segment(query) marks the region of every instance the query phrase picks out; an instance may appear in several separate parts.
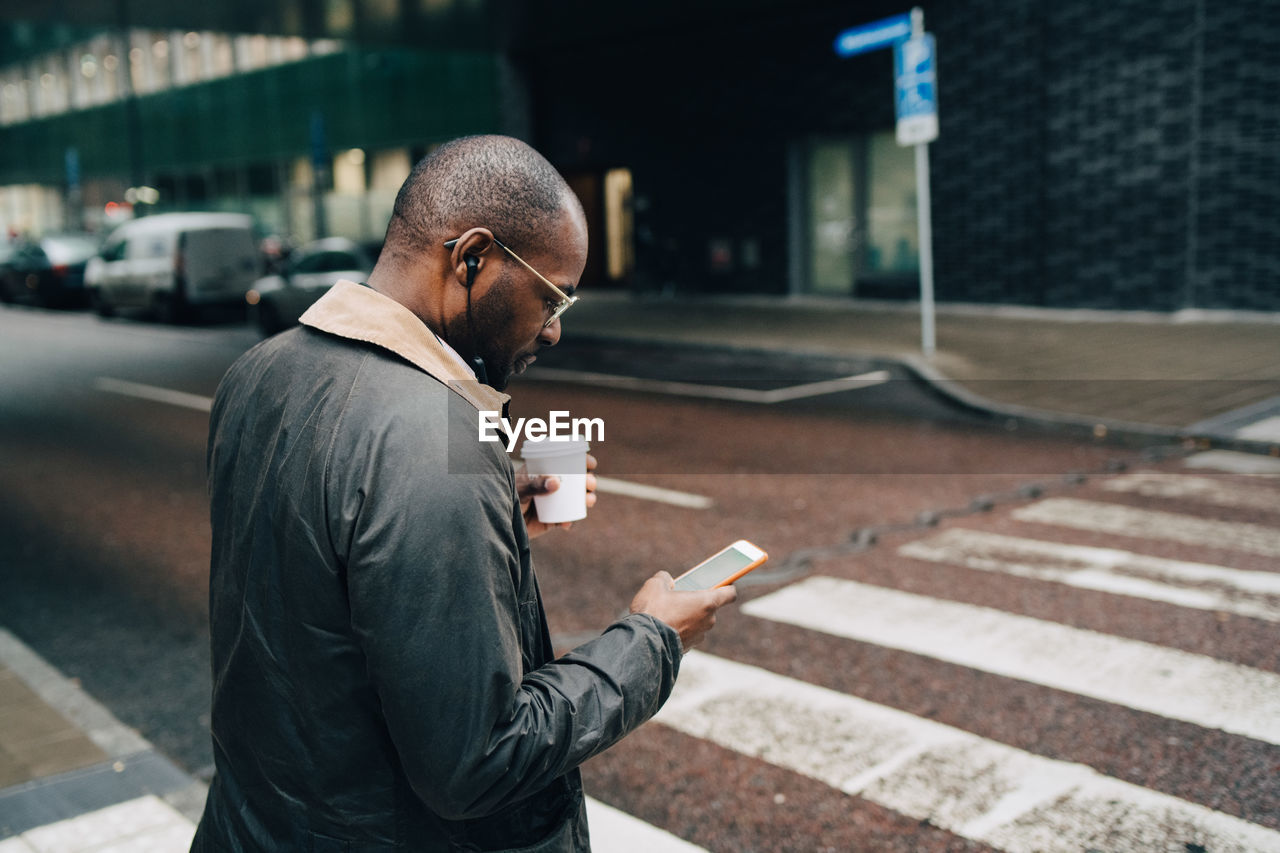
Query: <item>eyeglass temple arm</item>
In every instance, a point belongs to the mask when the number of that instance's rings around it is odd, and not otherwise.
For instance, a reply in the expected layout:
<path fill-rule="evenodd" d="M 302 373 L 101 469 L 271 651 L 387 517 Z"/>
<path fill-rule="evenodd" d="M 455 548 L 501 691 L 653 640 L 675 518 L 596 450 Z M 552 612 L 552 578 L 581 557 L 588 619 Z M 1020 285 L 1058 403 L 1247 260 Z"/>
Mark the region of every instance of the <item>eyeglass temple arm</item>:
<path fill-rule="evenodd" d="M 563 290 L 541 274 L 495 236 L 493 241 L 519 263 L 550 287 L 564 300 L 569 304 L 573 304 L 578 300 L 577 296 L 566 294 Z M 443 243 L 444 248 L 453 249 L 461 238 L 455 238 Z"/>

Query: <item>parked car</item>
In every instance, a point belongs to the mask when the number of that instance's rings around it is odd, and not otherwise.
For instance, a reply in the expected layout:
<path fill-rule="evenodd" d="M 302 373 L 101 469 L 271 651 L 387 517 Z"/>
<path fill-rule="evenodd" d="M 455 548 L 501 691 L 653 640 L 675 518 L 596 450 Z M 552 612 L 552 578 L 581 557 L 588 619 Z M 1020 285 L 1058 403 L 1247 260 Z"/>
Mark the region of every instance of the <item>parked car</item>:
<path fill-rule="evenodd" d="M 9 302 L 8 289 L 9 262 L 14 254 L 15 248 L 15 243 L 7 238 L 0 241 L 0 302 Z"/>
<path fill-rule="evenodd" d="M 254 237 L 252 217 L 233 213 L 173 213 L 155 215 L 133 220 L 118 227 L 105 241 L 99 258 L 90 263 L 85 276 L 94 309 L 105 317 L 121 309 L 144 309 L 167 323 L 196 319 L 203 309 L 219 305 L 241 305 L 244 295 L 260 272 L 263 263 Z"/>
<path fill-rule="evenodd" d="M 299 317 L 335 283 L 342 279 L 363 281 L 374 266 L 368 254 L 354 241 L 334 237 L 308 243 L 292 251 L 281 273 L 259 279 L 246 294 L 250 320 L 266 335 L 271 335 L 297 324 Z"/>
<path fill-rule="evenodd" d="M 8 256 L 0 269 L 0 300 L 7 302 L 30 302 L 45 307 L 77 307 L 85 304 L 85 271 L 87 262 L 97 254 L 98 242 L 92 235 L 79 233 L 52 233 L 36 238 L 20 238 L 6 246 Z"/>

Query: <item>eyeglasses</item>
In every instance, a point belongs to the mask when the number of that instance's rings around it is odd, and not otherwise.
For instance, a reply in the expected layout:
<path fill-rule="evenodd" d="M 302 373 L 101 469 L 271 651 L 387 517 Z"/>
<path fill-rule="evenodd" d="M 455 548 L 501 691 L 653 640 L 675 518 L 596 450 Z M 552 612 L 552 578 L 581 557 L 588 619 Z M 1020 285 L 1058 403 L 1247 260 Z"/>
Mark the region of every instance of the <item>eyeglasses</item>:
<path fill-rule="evenodd" d="M 552 290 L 558 298 L 553 308 L 550 317 L 543 323 L 543 328 L 547 328 L 569 308 L 578 301 L 579 297 L 568 294 L 536 270 L 500 240 L 495 235 L 492 240 L 502 249 Z M 443 243 L 444 247 L 448 249 L 454 248 L 460 238 L 456 238 Z"/>

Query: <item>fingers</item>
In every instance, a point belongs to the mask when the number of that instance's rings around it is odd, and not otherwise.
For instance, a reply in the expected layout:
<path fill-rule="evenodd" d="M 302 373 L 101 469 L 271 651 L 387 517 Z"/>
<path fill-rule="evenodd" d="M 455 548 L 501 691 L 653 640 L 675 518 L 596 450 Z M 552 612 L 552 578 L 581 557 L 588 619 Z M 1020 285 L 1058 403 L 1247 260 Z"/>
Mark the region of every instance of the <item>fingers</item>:
<path fill-rule="evenodd" d="M 528 476 L 519 490 L 522 497 L 526 499 L 535 496 L 548 494 L 558 489 L 560 485 L 560 479 L 553 475 Z"/>
<path fill-rule="evenodd" d="M 526 465 L 521 465 L 516 474 L 517 490 L 522 494 L 544 494 L 553 491 L 560 486 L 560 478 L 554 475 L 528 475 Z M 586 460 L 586 488 L 588 493 L 594 492 L 597 488 L 597 481 L 594 474 L 589 473 L 597 467 L 597 460 L 588 453 Z"/>
<path fill-rule="evenodd" d="M 687 650 L 700 642 L 716 623 L 716 614 L 719 608 L 735 600 L 738 591 L 732 586 L 712 590 L 696 591 L 678 591 L 674 589 L 674 580 L 668 572 L 659 571 L 646 581 L 632 602 L 631 612 L 649 614 L 671 626 L 680 636 L 683 647 Z"/>

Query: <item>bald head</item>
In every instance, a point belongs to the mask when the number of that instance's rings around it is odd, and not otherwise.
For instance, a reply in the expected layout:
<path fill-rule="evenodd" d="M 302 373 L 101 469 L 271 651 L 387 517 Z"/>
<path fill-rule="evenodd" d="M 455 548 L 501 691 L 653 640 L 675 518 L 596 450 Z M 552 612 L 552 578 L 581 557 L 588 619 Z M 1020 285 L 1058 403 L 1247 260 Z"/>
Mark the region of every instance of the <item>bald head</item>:
<path fill-rule="evenodd" d="M 490 385 L 500 389 L 512 373 L 529 365 L 541 347 L 552 346 L 559 340 L 560 325 L 550 316 L 556 305 L 552 288 L 572 292 L 582 276 L 587 256 L 588 229 L 582 207 L 562 177 L 542 156 L 521 141 L 500 135 L 459 138 L 440 147 L 416 165 L 399 192 L 379 259 L 367 280 L 368 287 L 402 304 L 467 361 L 483 360 Z"/>
<path fill-rule="evenodd" d="M 465 137 L 446 143 L 418 163 L 398 193 L 383 250 L 405 259 L 452 238 L 469 228 L 486 226 L 517 251 L 532 249 L 544 240 L 567 206 L 580 214 L 581 206 L 559 173 L 535 149 L 511 137 L 489 135 Z"/>

